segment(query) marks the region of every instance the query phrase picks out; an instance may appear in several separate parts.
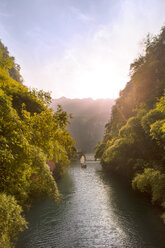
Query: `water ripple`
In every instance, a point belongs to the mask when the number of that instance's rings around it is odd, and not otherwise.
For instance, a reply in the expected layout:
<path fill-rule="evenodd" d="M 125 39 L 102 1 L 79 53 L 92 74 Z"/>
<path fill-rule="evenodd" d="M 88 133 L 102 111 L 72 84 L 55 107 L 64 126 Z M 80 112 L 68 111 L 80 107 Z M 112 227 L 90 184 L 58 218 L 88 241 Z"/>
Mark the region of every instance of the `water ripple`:
<path fill-rule="evenodd" d="M 63 193 L 64 197 L 60 204 L 56 204 L 49 199 L 35 203 L 33 207 L 26 216 L 29 222 L 29 229 L 21 234 L 17 244 L 17 248 L 105 248 L 161 248 L 165 247 L 164 228 L 159 218 L 157 210 L 153 208 L 146 202 L 139 198 L 121 182 L 117 179 L 112 177 L 108 178 L 101 172 L 99 162 L 88 163 L 87 169 L 81 169 L 79 164 L 73 163 L 69 171 L 59 184 L 60 191 Z"/>

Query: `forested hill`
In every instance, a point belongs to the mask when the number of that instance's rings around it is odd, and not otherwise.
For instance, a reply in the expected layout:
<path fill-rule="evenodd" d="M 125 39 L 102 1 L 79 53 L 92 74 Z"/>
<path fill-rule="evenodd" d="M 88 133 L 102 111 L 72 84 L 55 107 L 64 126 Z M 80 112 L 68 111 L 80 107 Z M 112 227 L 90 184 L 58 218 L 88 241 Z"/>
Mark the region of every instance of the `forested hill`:
<path fill-rule="evenodd" d="M 34 199 L 43 197 L 47 195 L 56 201 L 61 197 L 59 193 L 55 180 L 48 166 L 50 163 L 54 165 L 54 174 L 55 178 L 63 175 L 69 163 L 70 158 L 75 155 L 75 142 L 66 129 L 69 118 L 68 114 L 59 107 L 55 113 L 48 107 L 51 100 L 50 94 L 42 91 L 32 90 L 23 85 L 22 78 L 20 74 L 20 67 L 15 63 L 15 59 L 9 55 L 8 49 L 0 41 L 0 247 L 12 248 L 19 232 L 27 228 L 27 224 L 22 214 L 23 209 L 28 209 Z"/>
<path fill-rule="evenodd" d="M 104 170 L 113 171 L 131 180 L 133 188 L 151 196 L 152 203 L 157 204 L 165 208 L 165 27 L 163 27 L 159 35 L 154 37 L 148 35 L 145 42 L 145 53 L 137 58 L 130 66 L 130 79 L 125 88 L 121 91 L 120 96 L 113 107 L 111 118 L 106 127 L 105 134 L 102 143 L 99 143 L 96 150 L 96 158 L 100 157 Z M 165 213 L 163 216 L 165 222 Z"/>
<path fill-rule="evenodd" d="M 114 105 L 114 100 L 110 99 L 100 99 L 94 100 L 90 98 L 82 99 L 69 99 L 67 98 L 63 97 L 58 99 L 53 100 L 51 107 L 55 110 L 57 109 L 57 105 L 60 104 L 64 110 L 73 115 L 73 119 L 71 119 L 71 125 L 69 125 L 69 130 L 71 134 L 75 139 L 76 143 L 78 149 L 84 152 L 93 152 L 95 147 L 100 140 L 101 140 L 104 133 L 104 128 L 110 117 L 111 110 L 113 103 Z"/>

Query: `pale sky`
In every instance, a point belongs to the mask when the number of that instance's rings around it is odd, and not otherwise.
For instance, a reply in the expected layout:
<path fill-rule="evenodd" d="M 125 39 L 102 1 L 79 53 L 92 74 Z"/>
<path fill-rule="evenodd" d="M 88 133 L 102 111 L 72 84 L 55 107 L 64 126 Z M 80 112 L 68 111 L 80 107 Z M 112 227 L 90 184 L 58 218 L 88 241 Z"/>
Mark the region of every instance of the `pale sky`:
<path fill-rule="evenodd" d="M 133 61 L 143 50 L 143 41 L 148 33 L 154 34 L 158 34 L 161 28 L 165 23 L 165 0 L 0 0 L 0 38 L 4 44 L 8 47 L 10 54 L 16 58 L 16 62 L 21 65 L 21 73 L 24 79 L 24 84 L 29 87 L 41 89 L 52 92 L 52 97 L 57 98 L 63 96 L 71 98 L 82 98 L 86 97 L 99 98 L 117 98 L 120 90 L 124 88 L 129 79 L 129 66 Z"/>

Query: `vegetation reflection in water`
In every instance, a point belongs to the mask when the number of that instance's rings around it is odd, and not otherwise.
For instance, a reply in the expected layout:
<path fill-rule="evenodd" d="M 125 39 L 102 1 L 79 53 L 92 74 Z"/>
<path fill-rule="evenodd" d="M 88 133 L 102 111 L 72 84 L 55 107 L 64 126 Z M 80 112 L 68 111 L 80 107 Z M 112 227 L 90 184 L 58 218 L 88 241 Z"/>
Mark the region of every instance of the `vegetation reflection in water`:
<path fill-rule="evenodd" d="M 65 177 L 60 181 L 59 185 L 60 191 L 63 193 L 64 199 L 58 206 L 48 198 L 41 202 L 37 202 L 29 212 L 27 218 L 29 222 L 29 229 L 22 233 L 17 244 L 17 248 L 69 248 L 73 247 L 78 248 L 110 247 L 117 248 L 161 248 L 165 247 L 164 228 L 159 217 L 159 211 L 151 206 L 150 204 L 139 197 L 121 181 L 113 176 L 109 178 L 101 172 L 101 168 L 98 162 L 90 162 L 87 169 L 83 170 L 78 163 L 74 162 Z"/>

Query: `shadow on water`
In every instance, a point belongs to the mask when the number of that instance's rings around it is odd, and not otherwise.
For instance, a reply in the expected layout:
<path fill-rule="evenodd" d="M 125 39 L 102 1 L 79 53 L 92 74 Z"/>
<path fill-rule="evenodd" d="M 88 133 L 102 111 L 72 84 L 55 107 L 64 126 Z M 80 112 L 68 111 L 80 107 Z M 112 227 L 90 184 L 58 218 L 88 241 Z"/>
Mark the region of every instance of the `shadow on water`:
<path fill-rule="evenodd" d="M 115 219 L 115 221 L 124 233 L 125 237 L 128 239 L 129 243 L 133 245 L 132 247 L 151 247 L 156 248 L 160 247 L 161 248 L 165 247 L 165 238 L 164 234 L 165 230 L 165 227 L 160 218 L 161 213 L 162 213 L 160 209 L 152 206 L 148 199 L 144 199 L 141 194 L 134 192 L 128 183 L 123 180 L 116 175 L 112 174 L 113 175 L 107 175 L 102 172 L 99 172 L 100 179 L 102 180 L 103 184 L 107 185 L 107 189 L 108 199 L 110 206 L 111 211 L 113 212 L 113 216 Z"/>
<path fill-rule="evenodd" d="M 114 175 L 108 176 L 100 171 L 101 168 L 98 162 L 88 162 L 88 169 L 81 169 L 79 163 L 73 162 L 68 172 L 65 176 L 58 184 L 60 190 L 64 197 L 60 204 L 56 204 L 48 198 L 42 201 L 35 203 L 27 215 L 27 219 L 29 223 L 29 229 L 22 233 L 17 243 L 17 248 L 96 248 L 112 248 L 165 248 L 165 240 L 164 233 L 165 227 L 162 223 L 159 217 L 160 213 L 159 210 L 151 206 L 149 202 L 143 199 L 132 191 L 131 188 Z"/>

